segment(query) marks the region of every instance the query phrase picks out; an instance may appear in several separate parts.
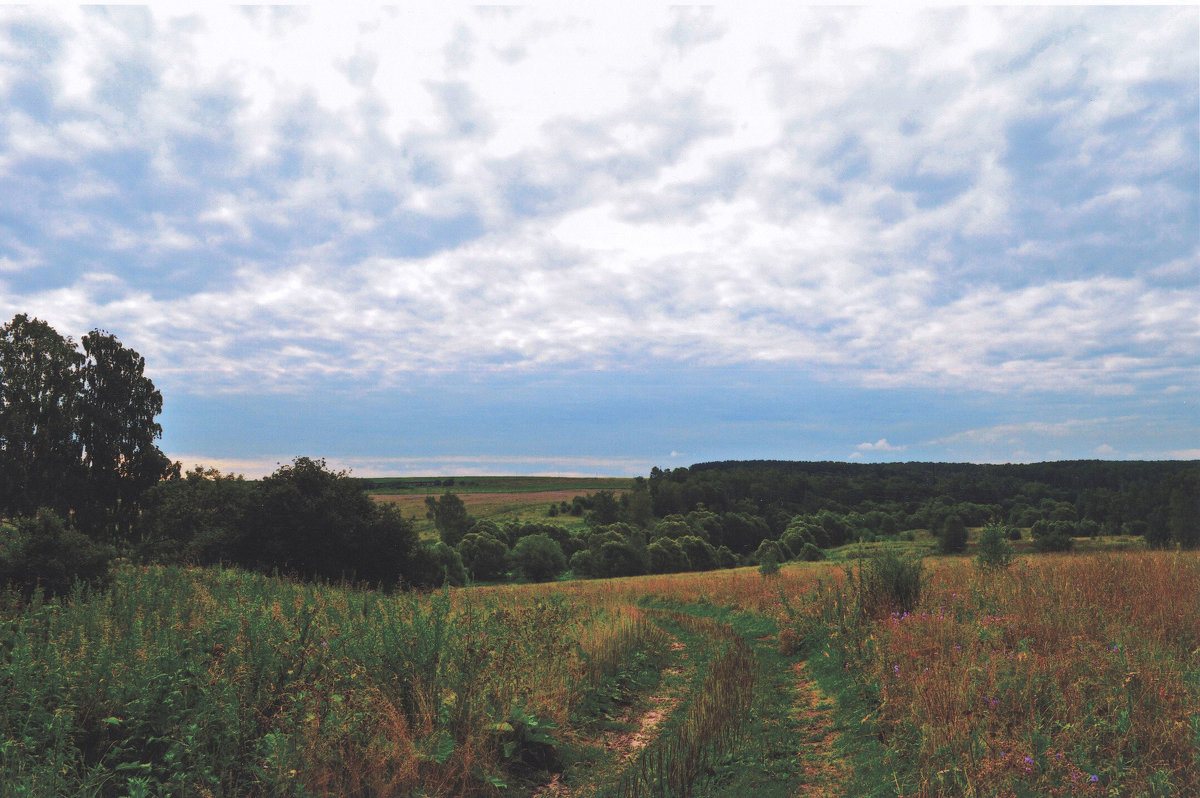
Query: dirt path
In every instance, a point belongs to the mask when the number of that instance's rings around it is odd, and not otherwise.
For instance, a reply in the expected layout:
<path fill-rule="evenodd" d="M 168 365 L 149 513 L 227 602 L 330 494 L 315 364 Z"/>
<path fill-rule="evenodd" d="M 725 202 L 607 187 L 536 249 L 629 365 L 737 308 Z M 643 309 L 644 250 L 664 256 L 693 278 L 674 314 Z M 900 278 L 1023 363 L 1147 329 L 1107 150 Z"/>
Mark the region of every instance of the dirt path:
<path fill-rule="evenodd" d="M 834 702 L 807 673 L 806 663 L 801 662 L 794 666 L 796 698 L 794 708 L 796 724 L 801 736 L 798 747 L 804 782 L 796 793 L 797 798 L 832 798 L 843 794 L 843 787 L 849 774 L 848 765 L 833 748 L 838 736 L 833 713 Z"/>
<path fill-rule="evenodd" d="M 619 774 L 642 750 L 656 739 L 662 725 L 680 704 L 689 681 L 687 676 L 695 667 L 688 654 L 686 645 L 676 637 L 668 647 L 671 653 L 670 665 L 663 669 L 664 678 L 656 692 L 639 700 L 626 708 L 616 720 L 625 729 L 604 730 L 590 742 L 607 750 L 611 758 L 604 770 Z M 532 798 L 580 798 L 595 793 L 605 785 L 598 783 L 585 783 L 574 785 L 563 783 L 560 774 L 556 774 L 548 784 L 533 793 Z"/>

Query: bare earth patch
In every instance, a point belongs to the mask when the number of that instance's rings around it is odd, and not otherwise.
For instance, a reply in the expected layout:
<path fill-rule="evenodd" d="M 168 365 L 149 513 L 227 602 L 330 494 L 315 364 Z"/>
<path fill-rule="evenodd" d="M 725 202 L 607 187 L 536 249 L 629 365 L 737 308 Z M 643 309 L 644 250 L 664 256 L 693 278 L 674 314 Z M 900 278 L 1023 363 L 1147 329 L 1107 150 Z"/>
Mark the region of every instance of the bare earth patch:
<path fill-rule="evenodd" d="M 799 753 L 805 783 L 797 795 L 816 798 L 829 798 L 842 794 L 841 786 L 845 783 L 848 773 L 848 764 L 834 752 L 834 745 L 838 736 L 835 726 L 833 714 L 834 701 L 824 693 L 816 682 L 807 676 L 806 663 L 800 662 L 795 666 L 796 686 L 795 718 L 802 737 L 802 743 Z"/>

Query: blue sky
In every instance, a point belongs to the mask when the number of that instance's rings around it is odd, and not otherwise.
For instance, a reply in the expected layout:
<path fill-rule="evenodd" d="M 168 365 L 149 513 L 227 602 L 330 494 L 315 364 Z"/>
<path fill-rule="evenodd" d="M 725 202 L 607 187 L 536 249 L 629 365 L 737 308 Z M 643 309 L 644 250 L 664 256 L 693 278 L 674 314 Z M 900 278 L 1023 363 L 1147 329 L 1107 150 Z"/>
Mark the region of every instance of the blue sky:
<path fill-rule="evenodd" d="M 635 474 L 707 460 L 753 458 L 1018 462 L 1073 458 L 1200 458 L 1200 9 L 1196 7 L 826 8 L 760 3 L 700 10 L 617 3 L 591 13 L 557 6 L 508 9 L 441 8 L 55 9 L 0 8 L 0 318 L 30 312 L 75 338 L 100 326 L 140 352 L 165 399 L 163 449 L 175 459 L 258 475 L 303 454 L 364 475 L 496 473 Z"/>

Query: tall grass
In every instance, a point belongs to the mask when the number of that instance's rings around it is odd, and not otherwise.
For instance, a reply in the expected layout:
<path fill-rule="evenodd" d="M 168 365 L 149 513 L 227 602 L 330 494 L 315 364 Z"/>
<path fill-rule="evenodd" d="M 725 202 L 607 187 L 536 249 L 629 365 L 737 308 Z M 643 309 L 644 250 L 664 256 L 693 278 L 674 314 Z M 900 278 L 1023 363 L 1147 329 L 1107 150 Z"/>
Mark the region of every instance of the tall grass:
<path fill-rule="evenodd" d="M 58 601 L 24 603 L 8 595 L 0 619 L 0 781 L 12 795 L 360 795 L 485 792 L 505 775 L 494 727 L 517 707 L 529 715 L 564 721 L 588 690 L 655 630 L 638 609 L 609 602 L 568 601 L 561 596 L 522 597 L 466 592 L 392 596 L 264 578 L 235 571 L 152 568 L 121 570 L 109 591 L 93 594 L 79 591 Z"/>
<path fill-rule="evenodd" d="M 835 589 L 812 594 L 801 614 L 810 634 L 823 627 L 826 653 L 841 658 L 862 689 L 874 696 L 875 711 L 864 722 L 865 730 L 882 738 L 901 793 L 920 795 L 1191 795 L 1200 794 L 1200 643 L 1200 557 L 1156 552 L 1114 555 L 1063 555 L 1021 560 L 1008 570 L 982 572 L 966 560 L 945 561 L 933 570 L 919 605 L 860 626 L 837 622 L 846 616 Z"/>

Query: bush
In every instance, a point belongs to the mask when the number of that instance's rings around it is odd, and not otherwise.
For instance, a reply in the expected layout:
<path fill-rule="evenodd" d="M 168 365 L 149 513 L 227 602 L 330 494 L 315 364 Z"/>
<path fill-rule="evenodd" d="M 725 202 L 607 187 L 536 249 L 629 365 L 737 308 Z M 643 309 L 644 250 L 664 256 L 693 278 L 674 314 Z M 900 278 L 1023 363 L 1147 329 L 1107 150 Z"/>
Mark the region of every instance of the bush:
<path fill-rule="evenodd" d="M 859 608 L 866 617 L 877 618 L 885 616 L 891 612 L 909 612 L 917 606 L 924 586 L 925 574 L 923 562 L 918 558 L 901 558 L 891 551 L 883 550 L 864 560 L 852 580 Z"/>
<path fill-rule="evenodd" d="M 567 561 L 559 544 L 547 535 L 541 534 L 523 536 L 512 550 L 511 559 L 515 568 L 531 581 L 545 581 L 551 579 L 567 569 Z"/>
<path fill-rule="evenodd" d="M 1073 546 L 1072 534 L 1075 526 L 1069 521 L 1043 521 L 1035 522 L 1031 530 L 1034 548 L 1040 552 L 1059 552 L 1070 551 Z"/>
<path fill-rule="evenodd" d="M 947 554 L 961 553 L 966 550 L 967 538 L 967 530 L 962 518 L 956 514 L 951 513 L 944 518 L 941 524 L 938 535 L 938 549 L 940 553 Z"/>
<path fill-rule="evenodd" d="M 804 544 L 798 555 L 798 559 L 809 562 L 821 561 L 825 559 L 826 555 L 824 551 L 813 543 L 809 542 Z"/>
<path fill-rule="evenodd" d="M 97 585 L 106 581 L 114 551 L 109 547 L 97 543 L 65 522 L 50 509 L 40 509 L 34 518 L 18 518 L 14 526 L 0 525 L 0 583 L 18 587 L 27 598 L 39 587 L 49 596 L 71 590 L 76 580 Z"/>
<path fill-rule="evenodd" d="M 993 570 L 1006 568 L 1011 564 L 1013 557 L 1013 549 L 1010 541 L 1010 528 L 1006 525 L 992 523 L 984 527 L 980 535 L 976 560 L 978 566 L 985 570 Z"/>

